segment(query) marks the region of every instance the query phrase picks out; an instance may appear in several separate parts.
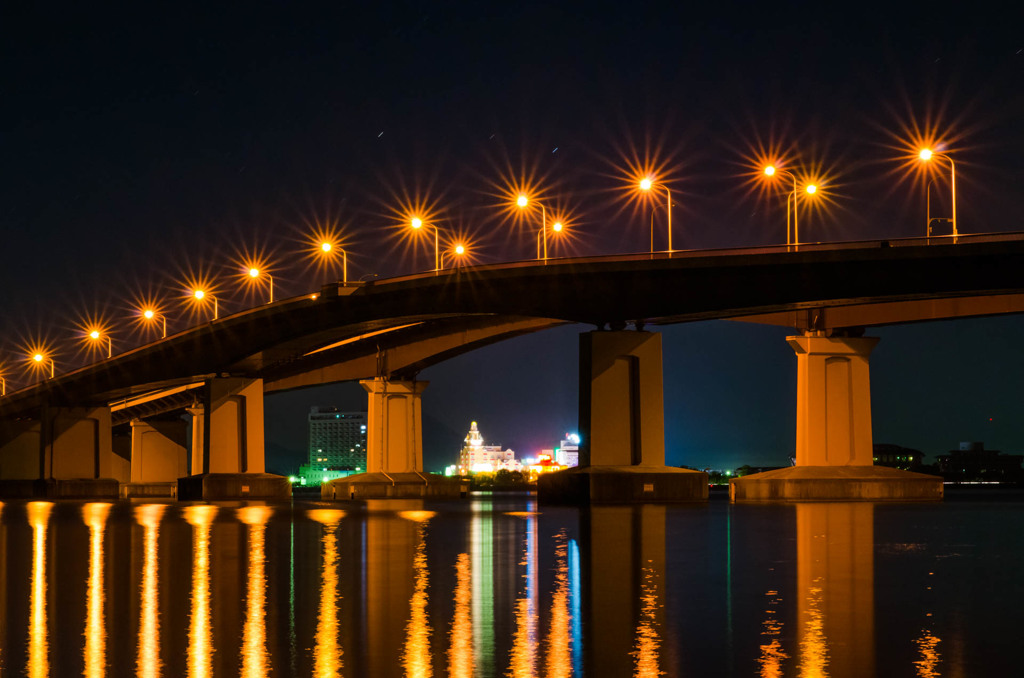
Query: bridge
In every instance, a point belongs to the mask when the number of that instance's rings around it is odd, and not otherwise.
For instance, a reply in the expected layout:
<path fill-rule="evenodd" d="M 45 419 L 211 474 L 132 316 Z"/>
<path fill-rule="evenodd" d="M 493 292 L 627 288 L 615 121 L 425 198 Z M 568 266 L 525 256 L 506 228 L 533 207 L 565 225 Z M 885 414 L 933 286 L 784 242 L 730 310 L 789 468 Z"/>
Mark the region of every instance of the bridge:
<path fill-rule="evenodd" d="M 0 494 L 111 492 L 121 484 L 143 488 L 184 479 L 181 492 L 195 496 L 262 496 L 282 492 L 281 479 L 263 473 L 263 396 L 268 393 L 339 381 L 361 380 L 370 400 L 366 485 L 345 483 L 341 495 L 396 492 L 401 479 L 423 486 L 420 405 L 426 383 L 415 380 L 419 370 L 495 341 L 568 323 L 585 323 L 596 329 L 580 334 L 580 397 L 581 467 L 627 473 L 639 498 L 675 499 L 706 482 L 694 477 L 665 482 L 660 334 L 649 330 L 661 324 L 725 318 L 792 327 L 798 332 L 788 340 L 798 355 L 797 469 L 872 466 L 868 364 L 875 339 L 862 336 L 865 328 L 884 324 L 1024 312 L 1024 233 L 1001 234 L 597 257 L 472 266 L 362 283 L 325 285 L 318 294 L 286 299 L 230 315 L 11 393 L 0 400 Z M 113 453 L 111 426 L 132 425 L 131 454 Z M 557 491 L 599 500 L 601 491 L 591 477 Z M 184 409 L 193 416 L 191 445 L 184 440 L 184 424 L 161 416 Z M 751 485 L 747 499 L 778 490 Z M 185 457 L 192 451 L 190 476 Z"/>

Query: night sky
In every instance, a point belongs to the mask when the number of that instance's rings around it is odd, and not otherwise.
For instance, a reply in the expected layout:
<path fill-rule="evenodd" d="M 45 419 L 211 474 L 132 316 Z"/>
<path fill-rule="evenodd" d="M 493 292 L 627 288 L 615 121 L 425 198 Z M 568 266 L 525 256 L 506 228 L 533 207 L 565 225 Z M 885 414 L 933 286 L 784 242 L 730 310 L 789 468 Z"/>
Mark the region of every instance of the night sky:
<path fill-rule="evenodd" d="M 957 163 L 958 219 L 961 233 L 1024 230 L 1024 11 L 991 12 L 975 3 L 917 9 L 868 5 L 681 3 L 337 3 L 328 10 L 246 4 L 229 9 L 138 3 L 109 10 L 48 4 L 0 7 L 0 329 L 0 362 L 10 387 L 27 383 L 25 349 L 41 341 L 55 350 L 58 371 L 92 359 L 80 340 L 83 323 L 97 319 L 112 330 L 116 350 L 140 342 L 132 305 L 140 297 L 161 300 L 173 331 L 190 322 L 182 297 L 190 276 L 216 280 L 222 315 L 258 302 L 240 283 L 240 258 L 257 253 L 271 263 L 277 298 L 312 291 L 332 275 L 309 267 L 302 255 L 316 229 L 335 230 L 350 252 L 350 277 L 389 276 L 433 267 L 427 243 L 410 244 L 399 228 L 408 205 L 428 207 L 443 230 L 466 240 L 477 263 L 532 258 L 537 225 L 510 216 L 502 197 L 511 183 L 526 183 L 553 210 L 567 215 L 571 238 L 555 248 L 557 256 L 646 251 L 650 245 L 650 206 L 628 198 L 631 168 L 652 171 L 673 190 L 675 248 L 750 246 L 785 242 L 784 197 L 751 183 L 761 157 L 816 175 L 823 198 L 801 215 L 801 240 L 826 241 L 906 237 L 924 234 L 924 176 L 907 157 L 919 136 L 952 154 Z M 1007 452 L 1023 453 L 1024 318 L 1010 317 L 872 329 L 882 340 L 872 359 L 873 437 L 935 455 L 970 439 Z M 664 327 L 668 463 L 725 468 L 785 464 L 794 449 L 796 362 L 783 329 L 719 321 Z M 578 326 L 546 331 L 474 352 L 424 371 L 425 462 L 429 471 L 453 462 L 470 420 L 477 420 L 488 442 L 505 444 L 525 456 L 576 428 Z M 359 385 L 343 384 L 267 398 L 268 469 L 288 473 L 305 458 L 305 416 L 310 405 L 366 408 Z M 945 175 L 937 175 L 935 209 L 948 204 Z M 656 248 L 664 249 L 663 213 L 656 211 Z"/>

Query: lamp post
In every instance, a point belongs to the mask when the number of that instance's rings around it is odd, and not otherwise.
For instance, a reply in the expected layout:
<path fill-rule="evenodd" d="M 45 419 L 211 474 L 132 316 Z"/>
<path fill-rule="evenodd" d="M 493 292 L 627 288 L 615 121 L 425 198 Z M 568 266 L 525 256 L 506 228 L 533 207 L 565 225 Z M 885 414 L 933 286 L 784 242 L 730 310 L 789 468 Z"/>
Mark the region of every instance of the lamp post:
<path fill-rule="evenodd" d="M 6 394 L 6 382 L 5 378 L 1 377 L 0 378 L 0 396 L 5 396 Z"/>
<path fill-rule="evenodd" d="M 106 339 L 108 350 L 108 358 L 112 357 L 112 339 L 109 333 L 103 334 L 99 329 L 93 329 L 88 334 L 88 338 L 93 341 L 100 341 L 104 338 Z"/>
<path fill-rule="evenodd" d="M 666 185 L 662 183 L 658 183 L 650 177 L 644 177 L 639 182 L 639 189 L 645 191 L 652 191 L 657 186 L 663 188 L 666 194 L 667 231 L 668 251 L 669 253 L 673 252 L 672 241 L 672 215 L 671 211 L 672 201 L 670 191 Z M 653 236 L 652 238 L 652 255 L 653 253 Z M 653 228 L 653 215 L 652 217 L 652 230 Z"/>
<path fill-rule="evenodd" d="M 433 228 L 435 239 L 435 265 L 434 272 L 438 271 L 440 267 L 439 235 L 437 226 L 434 224 L 425 223 L 420 217 L 413 217 L 410 221 L 410 226 L 415 232 L 422 228 L 427 227 Z"/>
<path fill-rule="evenodd" d="M 542 212 L 542 227 L 538 233 L 537 246 L 537 259 L 542 260 L 546 262 L 548 258 L 547 241 L 546 209 L 540 201 L 533 200 L 539 206 Z M 530 198 L 524 194 L 520 194 L 516 200 L 516 205 L 521 209 L 525 209 L 531 202 Z M 559 230 L 561 230 L 561 225 L 559 222 Z"/>
<path fill-rule="evenodd" d="M 793 181 L 793 190 L 787 194 L 786 210 L 787 226 L 786 234 L 787 240 L 787 246 L 798 246 L 799 242 L 798 231 L 798 216 L 797 201 L 799 190 L 797 177 L 790 171 L 777 168 L 773 165 L 769 165 L 764 168 L 763 173 L 766 177 L 772 178 L 777 174 L 787 174 Z M 815 195 L 818 189 L 817 185 L 809 183 L 804 186 L 804 191 L 809 195 Z"/>
<path fill-rule="evenodd" d="M 203 289 L 194 289 L 192 295 L 200 304 L 207 297 L 213 301 L 214 309 L 214 315 L 213 320 L 219 319 L 218 300 L 211 294 L 207 294 Z"/>
<path fill-rule="evenodd" d="M 36 364 L 42 366 L 45 370 L 45 364 L 48 360 L 50 368 L 50 378 L 53 379 L 55 372 L 55 367 L 54 360 L 41 353 L 36 353 L 30 357 Z"/>
<path fill-rule="evenodd" d="M 263 272 L 255 267 L 249 268 L 248 274 L 253 281 L 257 280 L 262 275 L 266 275 L 268 282 L 269 296 L 268 303 L 273 303 L 274 299 L 273 277 L 268 273 Z"/>
<path fill-rule="evenodd" d="M 950 181 L 952 217 L 952 233 L 955 243 L 958 233 L 956 207 L 955 170 L 955 165 L 950 155 L 946 153 L 927 148 L 922 148 L 918 154 L 919 159 L 925 162 L 929 162 L 932 158 L 937 157 L 945 158 L 949 162 L 950 168 Z M 930 227 L 931 223 L 930 214 L 930 204 L 928 207 L 928 235 L 930 235 Z M 930 201 L 930 197 L 926 188 L 926 200 Z"/>
<path fill-rule="evenodd" d="M 151 308 L 147 308 L 142 311 L 143 318 L 147 321 L 153 321 L 158 315 L 162 320 L 162 338 L 166 338 L 167 334 L 167 321 L 166 316 L 160 313 Z"/>
<path fill-rule="evenodd" d="M 343 263 L 343 284 L 347 284 L 347 253 L 345 249 L 341 248 L 337 248 L 330 242 L 326 241 L 322 241 L 319 246 L 319 250 L 322 256 L 325 257 L 330 256 L 332 252 L 336 249 L 341 252 Z"/>

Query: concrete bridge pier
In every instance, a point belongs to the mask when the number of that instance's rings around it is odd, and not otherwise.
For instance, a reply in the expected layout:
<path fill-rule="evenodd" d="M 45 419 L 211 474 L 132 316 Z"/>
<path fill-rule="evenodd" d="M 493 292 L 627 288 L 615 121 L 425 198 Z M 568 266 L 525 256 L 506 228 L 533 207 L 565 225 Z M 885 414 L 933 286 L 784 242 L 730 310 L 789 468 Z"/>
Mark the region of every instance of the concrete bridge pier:
<path fill-rule="evenodd" d="M 420 498 L 424 497 L 457 498 L 468 492 L 468 485 L 460 480 L 423 472 L 422 429 L 422 394 L 429 382 L 378 377 L 359 381 L 368 394 L 367 437 L 367 471 L 363 473 L 333 480 L 322 485 L 322 498 L 330 499 Z"/>
<path fill-rule="evenodd" d="M 795 466 L 734 479 L 730 483 L 730 496 L 734 501 L 795 500 L 861 500 L 884 501 L 937 500 L 942 498 L 943 486 L 941 477 L 873 466 L 873 455 L 869 371 L 869 356 L 879 339 L 869 337 L 832 335 L 811 331 L 799 336 L 788 337 L 787 341 L 797 354 L 797 421 Z"/>
<path fill-rule="evenodd" d="M 665 466 L 663 381 L 661 334 L 643 331 L 598 331 L 580 334 L 579 428 L 581 436 L 580 465 L 575 468 L 541 476 L 537 483 L 540 501 L 576 503 L 599 502 L 656 502 L 706 500 L 708 496 L 707 473 Z"/>
<path fill-rule="evenodd" d="M 143 420 L 136 418 L 131 420 L 131 481 L 121 486 L 121 497 L 175 497 L 177 493 L 177 479 L 187 475 L 186 425 L 182 418 Z"/>
<path fill-rule="evenodd" d="M 42 407 L 37 418 L 0 422 L 0 497 L 99 498 L 118 498 L 119 470 L 112 447 L 111 414 L 109 407 L 51 407 Z"/>
<path fill-rule="evenodd" d="M 191 475 L 178 478 L 178 499 L 190 499 L 286 498 L 290 496 L 290 485 L 285 477 L 265 473 L 264 456 L 263 380 L 234 377 L 215 377 L 206 381 L 203 403 L 188 409 L 193 418 L 192 459 Z"/>

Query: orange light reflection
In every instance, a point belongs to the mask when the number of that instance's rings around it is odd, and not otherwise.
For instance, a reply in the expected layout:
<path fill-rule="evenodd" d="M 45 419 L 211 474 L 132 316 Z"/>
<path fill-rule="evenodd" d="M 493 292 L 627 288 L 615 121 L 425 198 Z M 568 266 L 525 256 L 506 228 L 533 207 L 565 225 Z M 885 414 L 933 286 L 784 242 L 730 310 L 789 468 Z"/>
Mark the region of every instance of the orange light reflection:
<path fill-rule="evenodd" d="M 242 666 L 241 675 L 245 678 L 263 678 L 270 672 L 266 644 L 265 608 L 266 602 L 266 557 L 265 540 L 266 524 L 273 512 L 272 508 L 265 506 L 247 506 L 237 510 L 239 520 L 248 526 L 248 568 L 246 606 L 246 617 L 243 629 L 243 639 L 241 651 Z"/>
<path fill-rule="evenodd" d="M 457 556 L 456 567 L 456 586 L 454 595 L 455 607 L 450 634 L 450 645 L 448 653 L 450 678 L 472 678 L 474 674 L 473 631 L 471 611 L 472 593 L 471 583 L 472 577 L 469 553 L 462 553 Z"/>
<path fill-rule="evenodd" d="M 48 521 L 54 504 L 50 502 L 31 502 L 27 504 L 28 521 L 33 533 L 33 542 L 32 571 L 30 589 L 30 605 L 29 648 L 26 672 L 30 678 L 45 678 L 49 675 L 46 597 L 47 588 L 46 575 L 46 546 Z"/>
<path fill-rule="evenodd" d="M 429 581 L 425 544 L 425 527 L 435 513 L 430 511 L 400 511 L 400 516 L 418 523 L 417 545 L 413 564 L 414 582 L 414 590 L 409 604 L 410 615 L 406 628 L 406 640 L 402 658 L 406 676 L 410 678 L 429 678 L 432 674 L 432 660 L 430 648 L 431 629 L 427 612 L 428 596 L 427 590 Z"/>
<path fill-rule="evenodd" d="M 87 503 L 82 506 L 83 520 L 89 529 L 89 571 L 87 583 L 87 614 L 85 628 L 85 644 L 83 652 L 84 666 L 84 675 L 88 678 L 99 678 L 105 674 L 106 664 L 105 656 L 106 640 L 104 621 L 104 544 L 105 524 L 111 507 L 110 503 Z"/>
<path fill-rule="evenodd" d="M 156 678 L 161 675 L 160 643 L 159 588 L 159 562 L 158 558 L 159 526 L 166 508 L 165 504 L 148 504 L 134 507 L 135 520 L 144 528 L 143 547 L 143 569 L 140 590 L 140 620 L 138 636 L 137 659 L 136 671 L 138 678 Z"/>
<path fill-rule="evenodd" d="M 655 678 L 662 675 L 659 666 L 659 651 L 661 640 L 658 631 L 657 613 L 660 608 L 658 586 L 658 574 L 653 567 L 644 567 L 642 571 L 643 581 L 641 586 L 640 605 L 640 616 L 634 648 L 632 655 L 634 659 L 634 678 Z"/>
<path fill-rule="evenodd" d="M 783 650 L 779 637 L 784 624 L 774 616 L 778 607 L 782 603 L 777 591 L 770 591 L 765 594 L 771 599 L 768 604 L 769 608 L 766 612 L 769 616 L 764 620 L 761 635 L 771 639 L 769 643 L 760 645 L 761 654 L 758 659 L 760 666 L 760 678 L 779 678 L 783 677 L 782 661 L 790 657 Z"/>
<path fill-rule="evenodd" d="M 555 589 L 552 596 L 546 660 L 547 678 L 568 678 L 572 672 L 570 631 L 572 622 L 569 606 L 569 587 L 566 533 L 562 530 L 556 536 L 555 563 Z"/>
<path fill-rule="evenodd" d="M 213 653 L 211 631 L 209 574 L 210 562 L 210 537 L 212 524 L 219 508 L 211 505 L 191 505 L 184 509 L 185 518 L 193 528 L 193 552 L 191 612 L 189 630 L 188 661 L 188 678 L 210 678 L 212 674 L 212 657 Z"/>
<path fill-rule="evenodd" d="M 336 678 L 341 676 L 343 650 L 339 642 L 338 597 L 339 578 L 338 571 L 338 554 L 336 528 L 346 513 L 340 510 L 322 509 L 314 509 L 307 512 L 308 517 L 322 525 L 322 537 L 323 555 L 321 575 L 320 601 L 314 651 L 314 677 L 319 678 Z"/>

